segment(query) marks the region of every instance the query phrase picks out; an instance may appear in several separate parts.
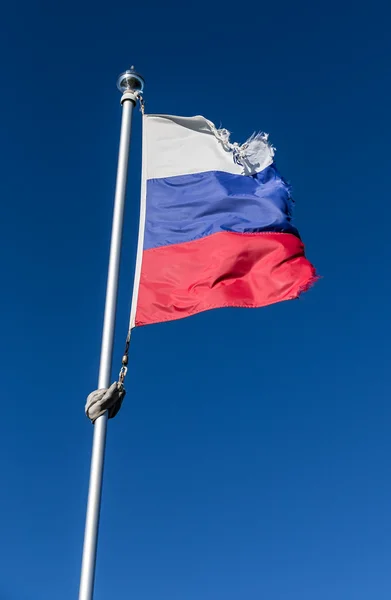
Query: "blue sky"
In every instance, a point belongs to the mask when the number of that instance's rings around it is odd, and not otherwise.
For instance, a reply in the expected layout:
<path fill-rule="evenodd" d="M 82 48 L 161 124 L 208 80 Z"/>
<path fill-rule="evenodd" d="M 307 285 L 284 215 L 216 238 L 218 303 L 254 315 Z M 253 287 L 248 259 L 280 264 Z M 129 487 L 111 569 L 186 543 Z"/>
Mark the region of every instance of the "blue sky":
<path fill-rule="evenodd" d="M 301 300 L 258 310 L 219 310 L 181 321 L 136 330 L 133 339 L 125 405 L 109 426 L 95 600 L 389 600 L 391 592 L 390 349 L 389 141 L 391 130 L 389 103 L 390 10 L 386 3 L 283 1 L 274 4 L 73 2 L 61 5 L 43 1 L 4 5 L 1 18 L 2 86 L 0 105 L 2 117 L 1 234 L 2 432 L 0 439 L 0 596 L 1 600 L 67 600 L 77 597 L 88 479 L 92 429 L 83 412 L 86 395 L 96 387 L 121 110 L 115 83 L 117 75 L 134 63 L 146 80 L 145 97 L 148 111 L 188 115 L 202 114 L 232 130 L 234 140 L 243 141 L 256 129 L 266 130 L 277 149 L 277 166 L 293 186 L 296 203 L 295 218 L 310 257 L 323 279 Z M 140 170 L 140 115 L 135 113 L 113 375 L 119 369 L 128 316 L 136 242 Z"/>

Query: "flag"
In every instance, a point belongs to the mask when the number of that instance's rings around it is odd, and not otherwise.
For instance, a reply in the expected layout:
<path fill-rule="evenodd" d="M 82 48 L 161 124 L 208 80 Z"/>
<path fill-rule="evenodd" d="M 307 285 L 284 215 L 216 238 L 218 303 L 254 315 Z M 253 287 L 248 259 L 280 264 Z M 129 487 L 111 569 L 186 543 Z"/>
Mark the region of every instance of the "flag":
<path fill-rule="evenodd" d="M 277 170 L 274 160 L 274 149 L 265 133 L 255 134 L 243 144 L 231 143 L 228 130 L 216 128 L 212 122 L 201 116 L 183 117 L 164 115 L 143 115 L 143 152 L 140 226 L 131 327 L 179 319 L 210 309 L 222 307 L 258 307 L 296 298 L 311 285 L 315 278 L 315 269 L 305 257 L 303 244 L 292 222 L 292 200 L 289 187 Z"/>

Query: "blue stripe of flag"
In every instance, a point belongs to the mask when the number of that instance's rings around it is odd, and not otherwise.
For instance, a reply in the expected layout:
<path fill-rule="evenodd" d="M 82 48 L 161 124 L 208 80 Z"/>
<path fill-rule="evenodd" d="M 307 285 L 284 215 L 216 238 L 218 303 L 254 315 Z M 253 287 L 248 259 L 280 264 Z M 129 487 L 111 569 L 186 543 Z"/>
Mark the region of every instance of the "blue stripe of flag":
<path fill-rule="evenodd" d="M 229 231 L 241 233 L 266 231 L 291 233 L 298 236 L 298 231 L 291 223 L 292 202 L 289 187 L 278 172 L 274 163 L 261 172 L 251 176 L 236 175 L 218 171 L 214 171 L 157 179 L 147 180 L 147 205 L 144 249 L 146 249 L 192 241 L 222 231 Z"/>

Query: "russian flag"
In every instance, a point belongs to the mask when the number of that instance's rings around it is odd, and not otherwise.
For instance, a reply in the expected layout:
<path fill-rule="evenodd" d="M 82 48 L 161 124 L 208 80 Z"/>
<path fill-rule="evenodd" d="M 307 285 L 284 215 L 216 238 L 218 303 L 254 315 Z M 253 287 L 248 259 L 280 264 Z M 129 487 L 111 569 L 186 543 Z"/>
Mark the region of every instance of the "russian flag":
<path fill-rule="evenodd" d="M 265 134 L 254 135 L 242 146 L 230 142 L 228 130 L 216 128 L 214 124 L 201 116 L 183 117 L 164 115 L 143 115 L 143 155 L 140 227 L 131 323 L 131 327 L 178 319 L 214 308 L 225 307 L 258 307 L 296 298 L 311 285 L 315 278 L 315 270 L 305 257 L 303 244 L 296 229 L 291 222 L 292 201 L 289 187 L 278 172 L 274 163 L 274 151 Z"/>

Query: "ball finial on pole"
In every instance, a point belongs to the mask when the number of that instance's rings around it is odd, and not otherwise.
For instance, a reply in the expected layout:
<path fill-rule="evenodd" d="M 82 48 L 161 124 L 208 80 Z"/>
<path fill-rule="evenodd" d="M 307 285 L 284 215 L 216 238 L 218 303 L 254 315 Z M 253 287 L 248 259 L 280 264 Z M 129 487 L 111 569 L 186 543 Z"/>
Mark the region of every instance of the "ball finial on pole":
<path fill-rule="evenodd" d="M 142 94 L 144 87 L 144 80 L 141 75 L 136 72 L 133 66 L 128 70 L 127 70 L 118 77 L 117 82 L 117 88 L 123 93 L 130 92 L 136 94 Z"/>

